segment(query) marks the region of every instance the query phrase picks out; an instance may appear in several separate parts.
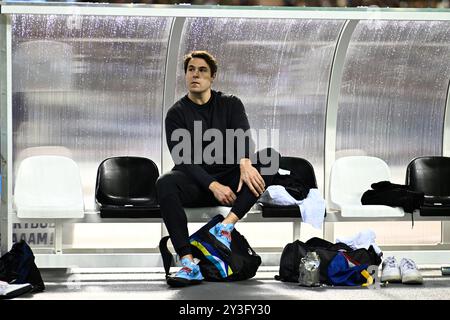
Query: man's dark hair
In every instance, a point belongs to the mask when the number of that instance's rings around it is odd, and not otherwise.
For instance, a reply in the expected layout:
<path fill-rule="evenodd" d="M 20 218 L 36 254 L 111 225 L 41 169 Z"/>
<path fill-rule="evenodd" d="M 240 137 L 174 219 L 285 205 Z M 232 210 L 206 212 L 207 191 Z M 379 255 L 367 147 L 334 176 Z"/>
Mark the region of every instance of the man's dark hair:
<path fill-rule="evenodd" d="M 200 58 L 206 61 L 211 71 L 211 76 L 215 76 L 218 67 L 217 62 L 213 55 L 212 56 L 209 52 L 202 50 L 195 50 L 197 51 L 193 51 L 185 56 L 184 59 L 184 69 L 185 73 L 187 72 L 187 68 L 189 63 L 191 59 L 196 58 Z"/>

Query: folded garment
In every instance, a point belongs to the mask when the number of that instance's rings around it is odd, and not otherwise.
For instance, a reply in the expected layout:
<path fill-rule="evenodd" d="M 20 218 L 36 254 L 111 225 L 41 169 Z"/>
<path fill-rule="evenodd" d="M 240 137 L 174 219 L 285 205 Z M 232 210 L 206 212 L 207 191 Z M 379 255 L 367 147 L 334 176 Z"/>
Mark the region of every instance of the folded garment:
<path fill-rule="evenodd" d="M 409 190 L 409 186 L 405 185 L 396 184 L 392 183 L 389 181 L 379 181 L 381 182 L 373 183 L 371 184 L 371 188 L 375 190 L 385 190 L 400 189 Z"/>
<path fill-rule="evenodd" d="M 272 185 L 279 185 L 285 187 L 288 193 L 297 200 L 302 200 L 307 197 L 309 190 L 306 184 L 301 177 L 291 172 L 289 175 L 284 174 L 280 174 L 280 171 L 273 177 Z"/>
<path fill-rule="evenodd" d="M 374 189 L 365 191 L 361 198 L 361 203 L 364 205 L 385 205 L 393 207 L 402 207 L 405 212 L 412 213 L 415 209 L 419 209 L 424 202 L 424 193 L 411 190 L 409 190 L 409 186 L 390 183 L 389 181 L 383 181 L 374 183 L 370 186 Z"/>

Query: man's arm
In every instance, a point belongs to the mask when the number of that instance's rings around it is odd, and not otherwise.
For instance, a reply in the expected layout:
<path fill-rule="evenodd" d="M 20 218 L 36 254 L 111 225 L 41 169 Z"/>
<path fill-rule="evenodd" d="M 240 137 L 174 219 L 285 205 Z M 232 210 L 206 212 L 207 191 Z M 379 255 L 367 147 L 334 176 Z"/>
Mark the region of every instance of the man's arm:
<path fill-rule="evenodd" d="M 265 182 L 258 170 L 253 166 L 250 159 L 244 158 L 240 160 L 240 179 L 237 191 L 238 192 L 240 191 L 244 183 L 245 183 L 254 195 L 258 197 L 264 192 L 265 188 Z"/>
<path fill-rule="evenodd" d="M 238 97 L 234 97 L 232 114 L 231 123 L 231 127 L 236 130 L 241 128 L 245 132 L 250 129 L 249 121 L 246 113 L 245 108 L 242 102 Z M 254 154 L 255 150 L 255 146 L 254 142 L 250 136 L 245 141 L 245 149 L 243 155 L 239 161 L 243 158 L 249 159 L 251 154 Z"/>
<path fill-rule="evenodd" d="M 250 136 L 245 142 L 245 147 L 244 156 L 239 159 L 240 171 L 240 179 L 237 191 L 238 193 L 240 191 L 244 183 L 245 183 L 255 196 L 258 197 L 263 193 L 265 188 L 265 184 L 264 180 L 256 168 L 252 164 L 250 157 L 255 151 L 255 146 L 253 141 Z M 248 118 L 246 114 L 244 106 L 240 99 L 236 98 L 236 102 L 235 102 L 232 120 L 232 125 L 234 129 L 240 129 L 244 130 L 244 132 L 250 129 Z"/>

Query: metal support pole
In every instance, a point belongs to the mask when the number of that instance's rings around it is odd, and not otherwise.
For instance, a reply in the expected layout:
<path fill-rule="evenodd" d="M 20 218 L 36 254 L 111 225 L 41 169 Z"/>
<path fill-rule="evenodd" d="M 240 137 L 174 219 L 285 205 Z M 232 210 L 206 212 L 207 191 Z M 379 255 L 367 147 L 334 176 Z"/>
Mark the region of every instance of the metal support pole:
<path fill-rule="evenodd" d="M 338 108 L 338 104 L 346 54 L 353 32 L 358 24 L 359 20 L 348 20 L 344 25 L 339 36 L 336 47 L 331 68 L 327 99 L 326 124 L 324 158 L 324 191 L 325 199 L 329 201 L 329 177 L 331 172 L 331 168 L 335 160 L 336 144 L 336 129 Z M 324 238 L 330 241 L 334 240 L 334 222 L 324 222 Z"/>
<path fill-rule="evenodd" d="M 293 239 L 294 241 L 298 239 L 300 239 L 301 231 L 301 221 L 299 220 L 294 222 L 293 223 Z"/>
<path fill-rule="evenodd" d="M 12 172 L 12 109 L 11 105 L 12 101 L 11 84 L 11 25 L 9 16 L 1 15 L 0 18 L 0 111 L 0 147 L 1 157 L 0 159 L 2 187 L 1 194 L 0 217 L 0 237 L 1 241 L 0 252 L 3 253 L 7 252 L 12 246 L 12 225 L 9 213 L 12 211 L 11 198 L 12 200 L 12 182 L 10 176 Z"/>
<path fill-rule="evenodd" d="M 54 241 L 55 253 L 58 254 L 62 254 L 63 236 L 63 223 L 61 222 L 55 222 L 55 234 Z"/>
<path fill-rule="evenodd" d="M 183 29 L 186 18 L 178 17 L 173 19 L 172 25 L 170 33 L 166 63 L 163 99 L 162 118 L 163 119 L 161 127 L 162 134 L 161 149 L 161 174 L 165 172 L 170 168 L 164 163 L 171 163 L 172 160 L 166 144 L 166 139 L 164 127 L 164 120 L 167 111 L 175 101 L 176 79 L 178 62 L 179 48 Z M 169 234 L 163 222 L 161 224 L 161 235 L 165 236 Z"/>
<path fill-rule="evenodd" d="M 450 109 L 450 78 L 447 87 L 447 94 L 445 106 L 444 116 L 443 139 L 442 152 L 443 156 L 450 157 L 450 113 L 449 115 Z M 450 244 L 450 221 L 441 221 L 441 242 L 444 244 Z"/>

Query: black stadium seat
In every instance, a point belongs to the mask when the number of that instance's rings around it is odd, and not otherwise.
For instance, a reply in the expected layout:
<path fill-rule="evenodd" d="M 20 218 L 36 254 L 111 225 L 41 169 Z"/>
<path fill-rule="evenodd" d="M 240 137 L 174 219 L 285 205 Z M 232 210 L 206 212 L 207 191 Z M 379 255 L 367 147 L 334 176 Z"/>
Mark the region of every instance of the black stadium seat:
<path fill-rule="evenodd" d="M 420 208 L 420 215 L 425 216 L 450 216 L 450 158 L 441 156 L 425 156 L 413 159 L 407 166 L 406 183 L 412 190 L 423 192 L 425 195 L 424 204 Z"/>
<path fill-rule="evenodd" d="M 148 158 L 138 157 L 123 156 L 105 159 L 99 166 L 97 173 L 95 195 L 96 201 L 99 206 L 101 218 L 161 218 L 160 209 L 157 200 L 155 183 L 159 176 L 159 172 L 155 163 Z"/>

